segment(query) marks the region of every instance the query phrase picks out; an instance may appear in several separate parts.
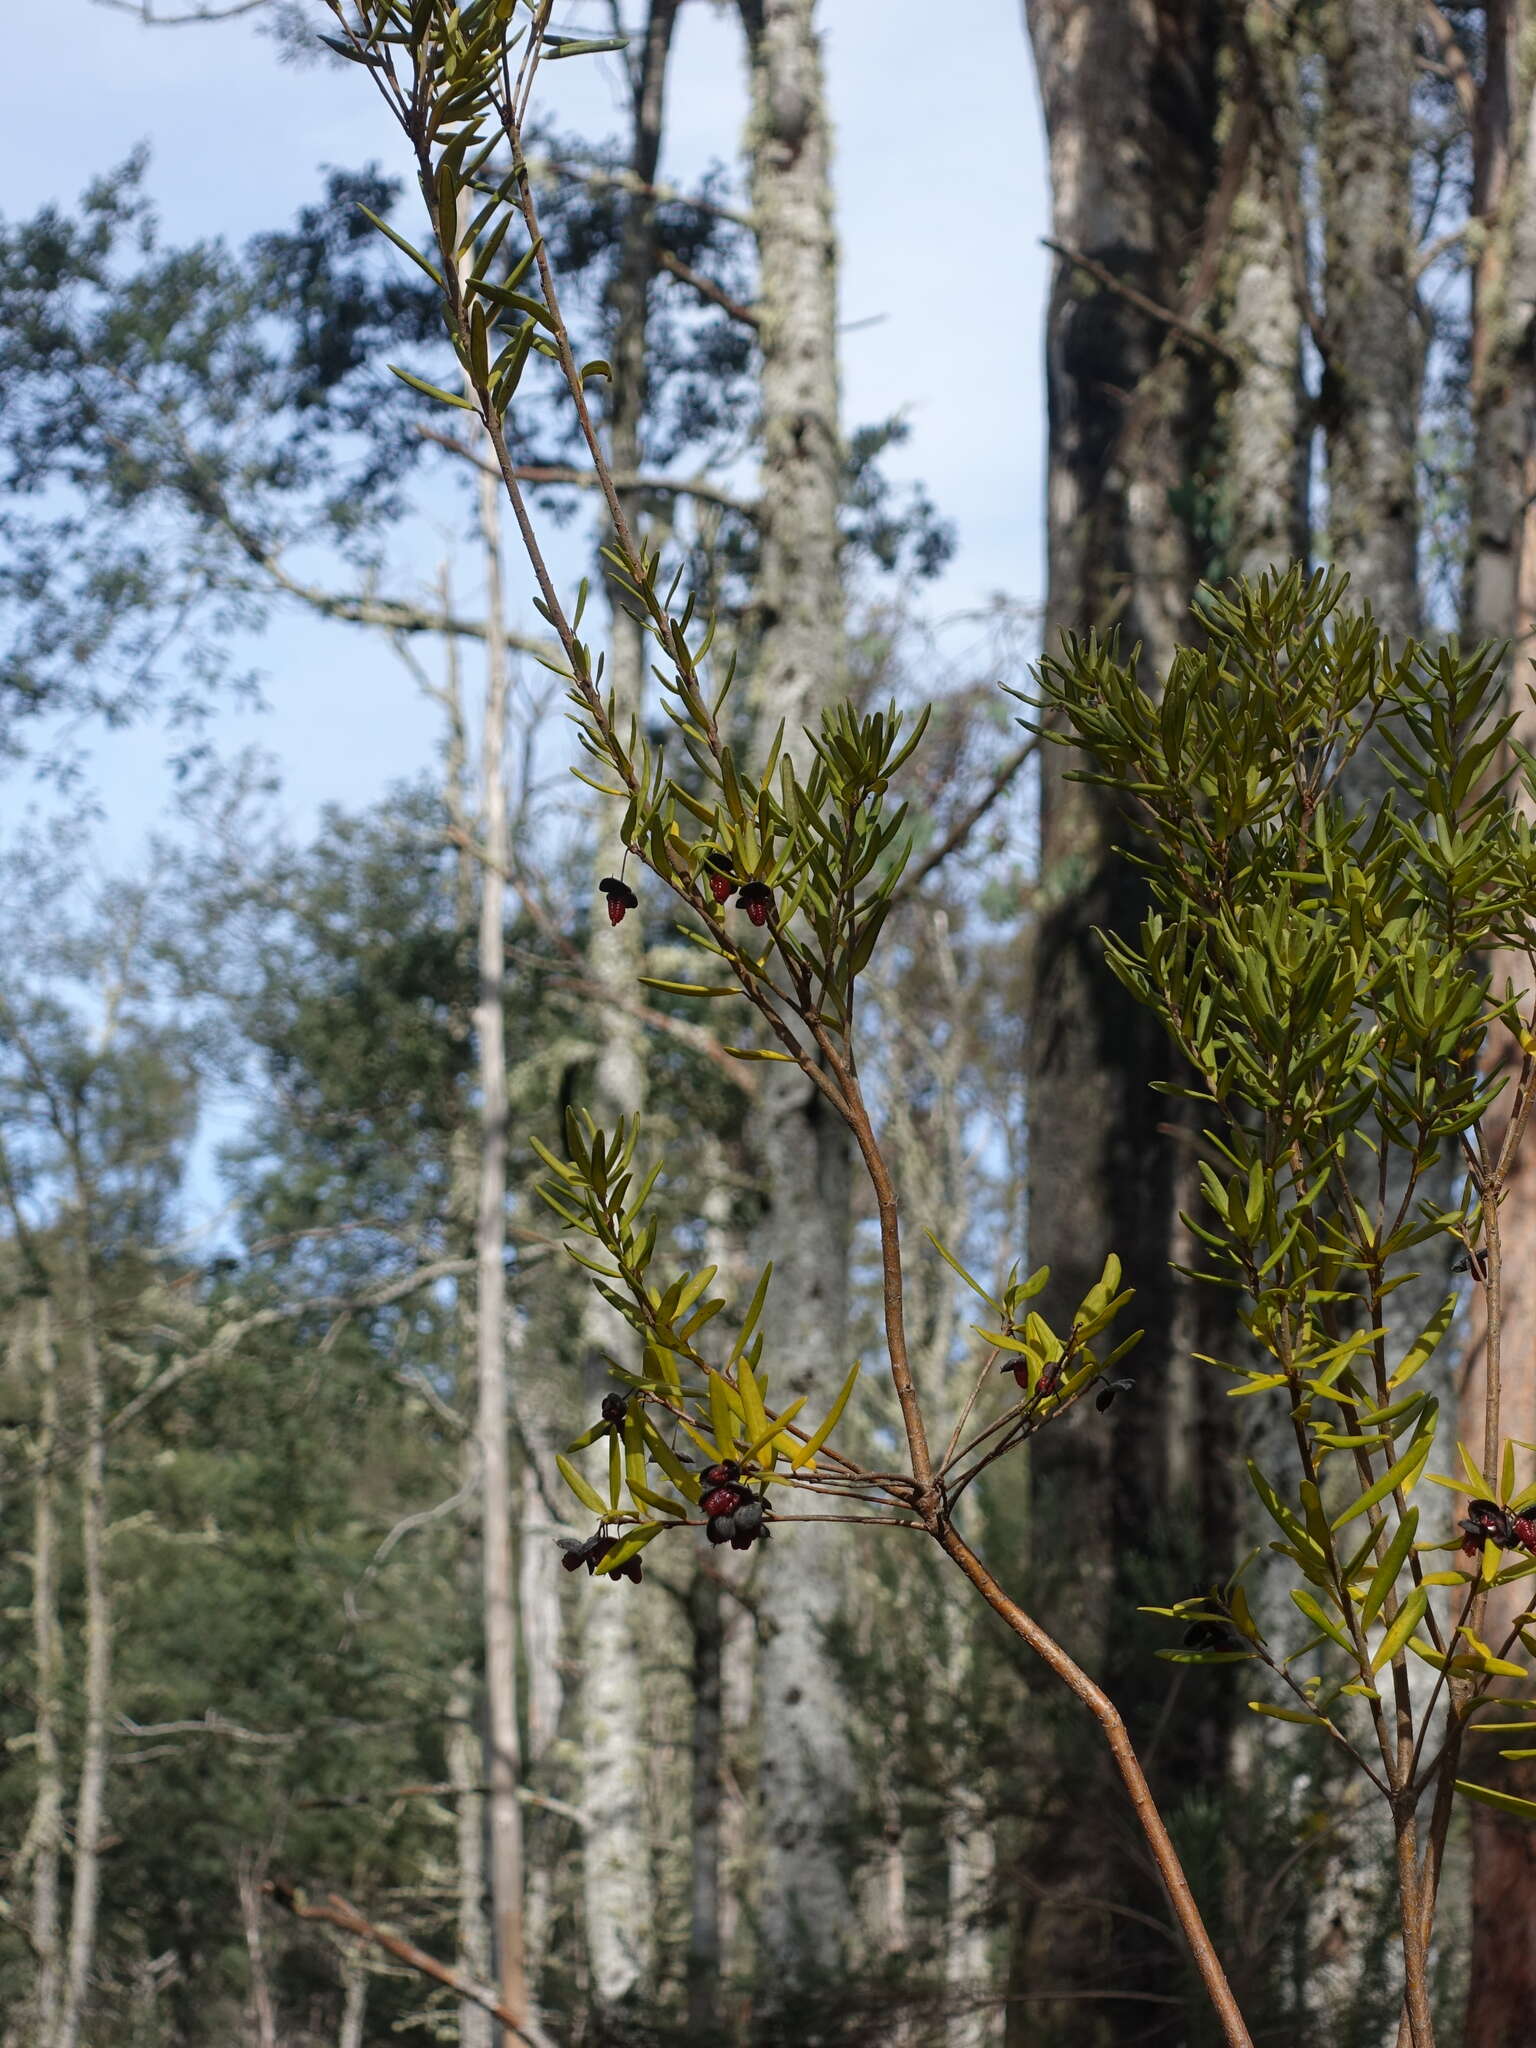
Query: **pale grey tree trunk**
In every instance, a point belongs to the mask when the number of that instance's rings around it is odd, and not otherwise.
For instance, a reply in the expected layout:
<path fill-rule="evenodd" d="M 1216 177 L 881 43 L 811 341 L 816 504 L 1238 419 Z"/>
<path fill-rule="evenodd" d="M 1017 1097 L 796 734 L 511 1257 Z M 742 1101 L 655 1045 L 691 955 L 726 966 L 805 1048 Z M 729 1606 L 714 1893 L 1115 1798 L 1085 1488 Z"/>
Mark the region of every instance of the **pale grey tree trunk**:
<path fill-rule="evenodd" d="M 364 2048 L 368 1994 L 368 1973 L 364 1959 L 358 1951 L 349 1949 L 342 1957 L 341 1970 L 344 1993 L 343 2013 L 338 2038 L 338 2048 Z M 471 2037 L 464 2029 L 461 2009 L 461 2020 L 457 2048 L 467 2048 Z"/>
<path fill-rule="evenodd" d="M 995 1974 L 986 1916 L 995 1875 L 996 1849 L 994 1829 L 983 1799 L 963 1796 L 955 1800 L 947 1823 L 945 1851 L 946 1899 L 944 1975 L 951 2002 L 945 2025 L 945 2048 L 989 2048 L 1001 2038 L 1001 2011 L 989 2002 Z"/>
<path fill-rule="evenodd" d="M 82 1198 L 79 1209 L 80 1249 L 77 1302 L 79 1325 L 79 1431 L 84 1441 L 80 1481 L 80 1526 L 84 1597 L 85 1651 L 81 1761 L 73 1831 L 73 1872 L 67 1962 L 54 2048 L 80 2048 L 95 1962 L 99 1902 L 101 1842 L 103 1837 L 110 1740 L 108 1725 L 112 1671 L 112 1614 L 106 1572 L 106 1466 L 105 1395 L 95 1323 L 95 1298 L 87 1236 L 89 1204 Z"/>
<path fill-rule="evenodd" d="M 30 1936 L 36 1961 L 34 2008 L 37 2041 L 46 2048 L 54 2039 L 58 2024 L 61 1983 L 60 1920 L 60 1862 L 63 1839 L 64 1786 L 60 1736 L 64 1653 L 59 1617 L 58 1474 L 60 1403 L 57 1356 L 53 1338 L 51 1301 L 45 1295 L 35 1303 L 34 1360 L 39 1402 L 32 1545 L 32 1606 L 35 1685 L 34 1729 L 36 1768 L 36 1795 L 22 1859 L 32 1852 Z"/>
<path fill-rule="evenodd" d="M 457 1967 L 472 1982 L 487 1984 L 494 1974 L 494 1947 L 488 1910 L 487 1821 L 484 1792 L 485 1764 L 475 1666 L 467 1659 L 452 1670 L 447 1706 L 446 1764 L 455 1795 L 458 1906 L 456 1931 Z M 468 794 L 469 751 L 458 644 L 451 636 L 444 636 L 445 673 L 441 689 L 430 688 L 445 714 L 444 809 L 456 849 L 453 907 L 457 931 L 466 935 L 475 924 L 482 866 L 476 856 L 475 808 Z M 478 1256 L 480 1134 L 465 1114 L 450 1140 L 449 1226 L 455 1255 Z M 471 1606 L 484 1596 L 479 1554 L 483 1512 L 483 1485 L 479 1433 L 471 1430 L 460 1448 L 460 1486 L 467 1499 L 460 1518 L 463 1547 L 457 1575 Z M 478 1318 L 474 1287 L 466 1276 L 458 1281 L 455 1322 L 459 1398 L 465 1409 L 475 1405 Z M 471 2000 L 459 2001 L 459 2048 L 492 2048 L 492 2017 Z M 462 1005 L 455 1010 L 452 1027 L 467 1046 L 474 1037 L 475 1015 Z M 451 612 L 451 592 L 445 568 L 438 587 L 442 611 Z M 345 1977 L 350 2001 L 354 1979 Z"/>
<path fill-rule="evenodd" d="M 250 2012 L 253 2026 L 254 2048 L 278 2048 L 275 2010 L 263 1936 L 260 1884 L 262 1860 L 242 1851 L 237 1872 L 237 1886 L 247 1958 Z"/>
<path fill-rule="evenodd" d="M 476 1727 L 476 1691 L 473 1666 L 466 1661 L 455 1667 L 449 1696 L 446 1759 L 449 1779 L 455 1791 L 457 1914 L 456 1941 L 458 1970 L 472 1982 L 490 1982 L 494 1965 L 490 1923 L 486 1910 L 486 1811 L 481 1786 L 483 1770 L 483 1746 Z M 492 2017 L 472 2001 L 461 1999 L 458 2012 L 458 2048 L 492 2048 Z M 354 1987 L 352 1977 L 346 1977 L 349 2001 Z"/>
<path fill-rule="evenodd" d="M 508 695 L 499 494 L 494 480 L 485 475 L 479 487 L 480 532 L 486 567 L 486 693 L 481 749 L 481 815 L 483 842 L 478 948 L 479 996 L 475 1019 L 480 1097 L 480 1148 L 476 1248 L 476 1433 L 481 1485 L 482 1587 L 491 1894 L 497 1978 L 503 2004 L 520 2017 L 529 2010 L 523 1937 L 523 1869 L 516 1615 L 512 1542 L 512 1478 L 508 1445 L 507 1312 L 505 1276 L 507 1124 L 504 897 L 509 856 L 504 759 Z M 502 2028 L 510 2048 L 516 2037 Z"/>
<path fill-rule="evenodd" d="M 1327 440 L 1330 550 L 1333 562 L 1351 575 L 1353 601 L 1369 603 L 1379 623 L 1398 636 L 1417 632 L 1420 616 L 1418 584 L 1417 402 L 1422 354 L 1413 284 L 1412 107 L 1420 0 L 1330 0 L 1323 17 L 1325 106 L 1318 154 L 1325 236 L 1325 313 L 1328 347 L 1323 403 Z"/>
<path fill-rule="evenodd" d="M 655 1961 L 650 1876 L 645 1686 L 637 1631 L 639 1616 L 629 1585 L 593 1578 L 580 1593 L 582 1803 L 588 1817 L 582 1849 L 586 1939 L 593 2004 L 602 2013 L 635 1998 L 647 1984 Z M 638 189 L 628 203 L 611 299 L 613 386 L 607 423 L 610 459 L 617 474 L 633 474 L 640 466 L 647 398 L 648 311 L 656 260 L 653 201 Z M 666 75 L 678 0 L 652 0 L 629 74 L 632 118 L 631 171 L 643 189 L 655 183 L 664 124 Z M 604 1126 L 641 1114 L 645 1099 L 644 1049 L 638 1025 L 617 1004 L 598 1000 L 599 1053 L 593 1078 L 593 1113 Z M 613 928 L 600 908 L 594 919 L 588 973 L 597 986 L 627 1000 L 643 967 L 643 906 Z M 584 1396 L 593 1415 L 610 1384 L 601 1356 L 628 1357 L 632 1339 L 616 1312 L 589 1288 L 583 1300 Z M 639 623 L 614 601 L 607 675 L 622 715 L 641 712 L 646 678 L 646 641 Z M 599 805 L 599 874 L 618 872 L 617 809 Z M 633 519 L 642 510 L 630 492 L 625 508 Z"/>
<path fill-rule="evenodd" d="M 803 766 L 808 754 L 801 733 L 845 688 L 844 610 L 839 523 L 844 458 L 839 413 L 836 250 L 830 177 L 831 137 L 813 0 L 741 0 L 752 77 L 749 149 L 759 263 L 757 307 L 761 353 L 761 538 L 751 699 L 760 751 L 783 720 L 790 756 Z M 758 1914 L 770 1995 L 838 1967 L 851 1926 L 851 1895 L 839 1837 L 851 1799 L 853 1773 L 840 1693 L 825 1641 L 840 1607 L 843 1547 L 837 1531 L 806 1526 L 794 1532 L 793 1559 L 768 1553 L 759 1580 L 764 1643 L 760 1689 L 763 1852 Z M 765 1197 L 759 1256 L 776 1262 L 765 1322 L 776 1399 L 828 1398 L 846 1371 L 851 1164 L 846 1132 L 796 1069 L 765 1065 L 750 1126 Z"/>
<path fill-rule="evenodd" d="M 1228 56 L 1229 101 L 1223 120 L 1251 119 L 1255 127 L 1223 251 L 1220 279 L 1223 300 L 1221 336 L 1239 366 L 1221 404 L 1220 525 L 1228 535 L 1228 573 L 1252 580 L 1308 556 L 1309 406 L 1302 373 L 1303 305 L 1286 224 L 1285 181 L 1298 181 L 1295 165 L 1282 162 L 1276 121 L 1292 108 L 1295 92 L 1295 63 L 1284 48 L 1281 19 L 1270 0 L 1249 0 L 1243 12 L 1249 51 Z M 1276 109 L 1276 120 L 1259 120 L 1256 102 L 1260 96 Z"/>

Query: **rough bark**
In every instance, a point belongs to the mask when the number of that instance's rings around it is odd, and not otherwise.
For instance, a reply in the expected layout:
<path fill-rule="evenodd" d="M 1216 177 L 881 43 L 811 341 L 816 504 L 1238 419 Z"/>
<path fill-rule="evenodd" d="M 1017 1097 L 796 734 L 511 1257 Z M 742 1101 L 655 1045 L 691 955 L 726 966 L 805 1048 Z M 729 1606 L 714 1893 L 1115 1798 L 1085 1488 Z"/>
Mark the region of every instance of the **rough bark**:
<path fill-rule="evenodd" d="M 1026 0 L 1050 150 L 1053 238 L 1135 293 L 1129 297 L 1065 258 L 1058 262 L 1047 316 L 1049 649 L 1064 631 L 1118 630 L 1124 644 L 1140 643 L 1149 684 L 1186 630 L 1189 601 L 1210 562 L 1209 473 L 1217 395 L 1234 374 L 1231 361 L 1148 309 L 1161 308 L 1200 332 L 1256 123 L 1233 105 L 1223 129 L 1218 70 L 1220 12 L 1201 4 L 1072 6 L 1067 0 Z M 1052 1268 L 1044 1313 L 1068 1318 L 1112 1249 L 1122 1258 L 1146 1335 L 1136 1361 L 1137 1399 L 1102 1420 L 1090 1410 L 1044 1440 L 1032 1463 L 1038 1570 L 1050 1622 L 1071 1651 L 1130 1701 L 1145 1696 L 1145 1643 L 1123 1623 L 1181 1543 L 1186 1573 L 1217 1515 L 1177 1493 L 1183 1480 L 1199 1491 L 1213 1462 L 1201 1454 L 1206 1403 L 1193 1379 L 1171 1274 L 1181 1161 L 1167 1133 L 1168 1102 L 1150 1087 L 1172 1071 L 1160 1032 L 1106 971 L 1093 927 L 1134 928 L 1143 912 L 1141 886 L 1112 849 L 1120 827 L 1101 793 L 1066 781 L 1072 759 L 1053 747 L 1042 761 L 1039 890 L 1027 1075 L 1029 1263 Z M 1036 1914 L 1020 1886 L 1011 1986 L 1045 1980 L 1069 1993 L 1140 1982 L 1161 1963 L 1130 1920 L 1075 1908 Z M 1050 1844 L 1050 1879 L 1057 1896 L 1119 1901 L 1138 1883 L 1134 1867 L 1118 1854 L 1109 1783 L 1094 1762 L 1064 1760 L 1089 1789 Z M 1010 2004 L 1008 2042 L 1102 2042 L 1146 2023 L 1134 2010 L 1077 1996 L 1056 2006 Z M 1033 1786 L 1061 1761 L 1032 1757 Z M 1103 1509 L 1085 1523 L 1078 1506 L 1090 1499 Z"/>
<path fill-rule="evenodd" d="M 749 53 L 751 191 L 757 231 L 761 412 L 761 518 L 751 702 L 760 750 L 783 720 L 791 758 L 808 758 L 802 732 L 844 688 L 844 602 L 839 536 L 843 459 L 839 417 L 836 248 L 830 178 L 831 139 L 813 0 L 740 0 Z M 851 1797 L 852 1764 L 826 1638 L 841 1605 L 841 1545 L 837 1531 L 809 1528 L 798 1531 L 792 1572 L 771 1558 L 761 1578 L 761 1769 L 764 1859 L 758 1900 L 768 2002 L 840 1966 L 851 1921 L 851 1899 L 840 1837 Z M 765 1322 L 776 1397 L 828 1396 L 845 1372 L 851 1162 L 846 1133 L 797 1069 L 765 1066 L 751 1122 L 752 1149 L 763 1192 L 759 1255 L 776 1263 Z"/>
<path fill-rule="evenodd" d="M 1324 228 L 1326 359 L 1322 403 L 1326 437 L 1331 559 L 1352 576 L 1356 601 L 1368 601 L 1379 623 L 1396 635 L 1415 633 L 1420 617 L 1417 571 L 1418 517 L 1415 467 L 1421 350 L 1413 286 L 1412 103 L 1419 0 L 1331 0 L 1323 16 L 1325 103 L 1319 152 Z"/>
<path fill-rule="evenodd" d="M 635 1606 L 617 1582 L 592 1580 L 581 1591 L 583 1805 L 590 1819 L 583 1835 L 583 1895 L 592 1998 L 599 2011 L 611 2011 L 645 1988 L 654 1962 L 649 1890 L 645 1700 Z M 676 0 L 652 0 L 631 72 L 632 173 L 638 183 L 625 211 L 622 240 L 609 306 L 614 380 L 607 423 L 611 463 L 621 474 L 640 471 L 647 392 L 648 304 L 657 261 L 652 195 L 664 127 L 666 74 L 677 10 Z M 637 1024 L 616 1002 L 599 1005 L 600 1048 L 592 1083 L 593 1113 L 604 1126 L 640 1114 L 645 1100 L 643 1049 Z M 596 917 L 588 968 L 594 984 L 628 996 L 643 965 L 643 928 L 638 915 L 616 928 Z M 641 711 L 646 677 L 645 639 L 639 623 L 616 601 L 612 607 L 608 678 L 623 716 Z M 600 1355 L 627 1356 L 630 1339 L 617 1313 L 588 1289 L 582 1328 L 588 1357 L 586 1405 L 594 1414 L 608 1383 Z M 599 872 L 611 872 L 616 815 L 606 806 L 599 811 Z M 626 512 L 634 518 L 640 509 L 634 493 L 625 492 Z"/>
<path fill-rule="evenodd" d="M 1529 0 L 1492 0 L 1486 12 L 1487 68 L 1476 110 L 1474 210 L 1488 224 L 1474 274 L 1472 396 L 1475 448 L 1471 480 L 1471 550 L 1465 639 L 1508 642 L 1512 703 L 1522 720 L 1515 736 L 1528 746 L 1536 742 L 1536 717 L 1522 691 L 1536 643 L 1536 360 L 1532 350 L 1536 278 L 1536 52 L 1531 48 L 1536 11 Z M 1536 1832 L 1471 1805 L 1472 1935 L 1465 2037 L 1467 2043 L 1518 2038 L 1536 2005 L 1536 1923 L 1527 1904 L 1536 1893 Z M 1501 1435 L 1528 1443 L 1536 1440 L 1536 1166 L 1528 1148 L 1518 1160 L 1502 1214 Z M 1464 1379 L 1462 1435 L 1483 1429 L 1482 1300 L 1474 1289 L 1469 1367 Z M 1536 1798 L 1536 1778 L 1529 1761 L 1497 1760 L 1491 1740 L 1476 1751 L 1476 1777 L 1524 1798 Z M 1528 962 L 1512 955 L 1492 961 L 1494 986 L 1512 980 L 1529 1015 L 1533 993 Z M 1490 1053 L 1511 1079 L 1518 1070 L 1518 1049 L 1501 1032 Z M 1512 1615 L 1509 1607 L 1488 1613 L 1488 1635 L 1502 1641 Z M 1523 1484 L 1535 1476 L 1527 1464 L 1517 1475 Z"/>
<path fill-rule="evenodd" d="M 88 2007 L 95 1958 L 110 1739 L 108 1725 L 112 1672 L 112 1617 L 106 1571 L 106 1459 L 105 1394 L 95 1321 L 95 1305 L 88 1244 L 82 1242 L 76 1307 L 79 1321 L 79 1417 L 76 1425 L 84 1442 L 80 1475 L 80 1525 L 84 1596 L 85 1653 L 81 1761 L 73 1831 L 73 1874 L 67 1958 L 55 2048 L 79 2048 Z M 80 1228 L 86 1230 L 87 1204 L 81 1203 Z"/>
<path fill-rule="evenodd" d="M 479 996 L 475 1019 L 480 1101 L 480 1150 L 476 1248 L 476 1441 L 480 1467 L 487 1805 L 496 1978 L 504 2007 L 522 2017 L 528 2009 L 523 1937 L 523 1868 L 517 1668 L 517 1628 L 512 1541 L 512 1479 L 508 1445 L 507 1326 L 505 1277 L 507 1128 L 504 883 L 509 857 L 504 758 L 509 677 L 501 627 L 503 580 L 499 494 L 488 475 L 480 484 L 479 511 L 487 581 L 486 693 L 481 752 L 482 865 L 478 948 Z M 502 2029 L 507 2048 L 512 2048 L 516 2037 Z"/>

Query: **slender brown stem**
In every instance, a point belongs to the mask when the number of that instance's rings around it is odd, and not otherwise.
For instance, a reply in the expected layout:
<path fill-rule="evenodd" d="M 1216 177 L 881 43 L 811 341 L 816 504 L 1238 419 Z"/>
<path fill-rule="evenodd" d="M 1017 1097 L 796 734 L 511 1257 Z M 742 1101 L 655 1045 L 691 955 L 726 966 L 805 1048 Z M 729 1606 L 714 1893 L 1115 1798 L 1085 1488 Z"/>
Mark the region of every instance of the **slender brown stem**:
<path fill-rule="evenodd" d="M 1135 1813 L 1213 2009 L 1220 2020 L 1228 2048 L 1252 2048 L 1252 2040 L 1193 1895 L 1176 1848 L 1166 1828 L 1119 1711 L 1103 1691 L 1026 1611 L 1008 1595 L 951 1525 L 946 1523 L 935 1533 L 942 1548 L 992 1608 L 1073 1692 L 1100 1724 L 1131 1799 Z"/>

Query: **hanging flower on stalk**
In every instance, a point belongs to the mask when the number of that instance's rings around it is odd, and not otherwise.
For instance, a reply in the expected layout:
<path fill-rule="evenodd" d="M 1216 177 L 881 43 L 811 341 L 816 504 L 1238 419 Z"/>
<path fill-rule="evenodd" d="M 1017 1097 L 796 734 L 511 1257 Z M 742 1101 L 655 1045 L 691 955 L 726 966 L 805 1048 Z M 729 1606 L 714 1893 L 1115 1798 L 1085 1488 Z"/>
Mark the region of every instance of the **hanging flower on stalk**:
<path fill-rule="evenodd" d="M 638 907 L 638 897 L 622 879 L 609 876 L 601 879 L 599 889 L 607 900 L 607 907 L 610 923 L 615 926 L 621 924 L 627 912 Z"/>

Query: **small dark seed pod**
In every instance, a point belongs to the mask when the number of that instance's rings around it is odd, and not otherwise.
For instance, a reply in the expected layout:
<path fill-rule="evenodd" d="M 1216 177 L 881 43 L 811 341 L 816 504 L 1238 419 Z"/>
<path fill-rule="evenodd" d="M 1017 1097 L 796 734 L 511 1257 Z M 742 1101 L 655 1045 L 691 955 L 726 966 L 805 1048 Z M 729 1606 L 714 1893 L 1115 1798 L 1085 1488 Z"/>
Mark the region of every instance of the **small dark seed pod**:
<path fill-rule="evenodd" d="M 709 1521 L 707 1532 L 709 1542 L 713 1545 L 718 1546 L 731 1540 L 734 1532 L 734 1525 L 732 1516 L 728 1514 L 713 1516 Z"/>
<path fill-rule="evenodd" d="M 627 1398 L 620 1393 L 610 1393 L 603 1398 L 601 1406 L 601 1414 L 603 1421 L 612 1424 L 621 1424 L 626 1417 L 628 1405 Z"/>

